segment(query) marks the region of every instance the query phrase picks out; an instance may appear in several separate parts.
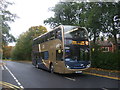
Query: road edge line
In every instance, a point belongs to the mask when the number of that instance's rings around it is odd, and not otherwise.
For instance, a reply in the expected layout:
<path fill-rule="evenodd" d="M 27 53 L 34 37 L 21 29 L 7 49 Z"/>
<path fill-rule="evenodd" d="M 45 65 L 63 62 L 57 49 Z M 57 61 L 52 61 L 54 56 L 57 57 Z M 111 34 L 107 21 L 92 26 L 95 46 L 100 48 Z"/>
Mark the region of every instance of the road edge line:
<path fill-rule="evenodd" d="M 120 80 L 120 78 L 118 77 L 113 77 L 105 75 L 96 74 L 94 73 L 84 72 L 84 74 L 87 74 L 96 76 L 108 78 L 118 80 Z"/>
<path fill-rule="evenodd" d="M 8 71 L 11 75 L 13 78 L 17 83 L 20 87 L 20 88 L 24 89 L 24 88 L 18 80 L 14 75 L 8 68 L 8 67 L 4 65 L 4 68 L 5 66 L 6 70 L 8 70 Z"/>
<path fill-rule="evenodd" d="M 4 70 L 3 64 L 1 67 L 2 70 Z"/>
<path fill-rule="evenodd" d="M 77 81 L 75 79 L 67 77 L 63 77 L 65 78 L 72 81 Z"/>
<path fill-rule="evenodd" d="M 3 82 L 0 81 L 0 83 L 2 86 L 6 86 L 12 88 L 19 88 L 17 89 L 21 88 L 17 86 L 6 82 L 1 81 Z"/>

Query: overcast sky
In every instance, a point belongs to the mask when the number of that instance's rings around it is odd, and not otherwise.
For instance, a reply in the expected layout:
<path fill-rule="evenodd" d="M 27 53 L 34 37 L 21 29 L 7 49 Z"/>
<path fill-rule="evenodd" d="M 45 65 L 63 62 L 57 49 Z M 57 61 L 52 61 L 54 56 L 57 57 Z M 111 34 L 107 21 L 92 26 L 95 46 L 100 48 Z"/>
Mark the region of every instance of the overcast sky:
<path fill-rule="evenodd" d="M 8 1 L 16 3 L 12 5 L 9 5 L 8 9 L 11 13 L 16 14 L 17 14 L 17 16 L 21 18 L 18 18 L 15 21 L 15 22 L 9 24 L 11 28 L 10 34 L 11 33 L 13 36 L 14 34 L 14 37 L 18 38 L 19 35 L 24 32 L 28 30 L 31 26 L 35 26 L 42 25 L 46 27 L 49 31 L 50 30 L 49 26 L 45 26 L 44 23 L 43 24 L 44 20 L 45 20 L 50 17 L 53 16 L 54 16 L 54 12 L 49 11 L 50 6 L 51 7 L 54 7 L 56 3 L 57 4 L 59 1 L 63 1 L 61 0 L 6 0 Z M 62 0 L 64 1 L 66 0 Z"/>
<path fill-rule="evenodd" d="M 16 38 L 23 32 L 27 31 L 31 26 L 35 26 L 42 25 L 48 28 L 46 29 L 49 29 L 49 26 L 45 26 L 43 22 L 48 18 L 54 15 L 55 14 L 47 9 L 51 7 L 52 7 L 56 6 L 54 5 L 60 0 L 8 0 L 8 1 L 16 3 L 8 7 L 9 11 L 15 14 L 17 14 L 17 16 L 21 17 L 17 19 L 16 18 L 15 22 L 10 23 L 11 30 L 10 34 L 11 32 Z"/>

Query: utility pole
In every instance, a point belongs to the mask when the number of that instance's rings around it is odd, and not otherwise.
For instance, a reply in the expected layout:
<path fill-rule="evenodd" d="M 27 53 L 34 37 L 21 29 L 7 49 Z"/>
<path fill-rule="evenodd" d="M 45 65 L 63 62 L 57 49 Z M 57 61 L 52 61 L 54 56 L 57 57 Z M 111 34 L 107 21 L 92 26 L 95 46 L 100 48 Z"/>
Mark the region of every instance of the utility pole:
<path fill-rule="evenodd" d="M 2 62 L 2 52 L 3 54 L 2 47 L 2 15 L 0 15 L 0 62 Z"/>
<path fill-rule="evenodd" d="M 0 81 L 2 81 L 2 72 L 1 68 L 2 62 L 2 57 L 3 53 L 2 48 L 2 15 L 0 15 Z M 0 87 L 1 90 L 3 88 L 1 87 Z"/>

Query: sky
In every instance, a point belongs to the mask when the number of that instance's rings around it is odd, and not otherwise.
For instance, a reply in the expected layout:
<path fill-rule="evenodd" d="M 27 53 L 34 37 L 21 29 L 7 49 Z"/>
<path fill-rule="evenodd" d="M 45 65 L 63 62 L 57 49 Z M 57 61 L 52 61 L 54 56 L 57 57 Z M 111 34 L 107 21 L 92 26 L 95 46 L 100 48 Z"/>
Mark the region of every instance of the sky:
<path fill-rule="evenodd" d="M 16 3 L 12 5 L 9 5 L 8 9 L 11 13 L 16 14 L 18 15 L 16 16 L 20 17 L 15 19 L 15 20 L 16 21 L 9 24 L 11 28 L 11 29 L 10 33 L 16 38 L 18 38 L 20 34 L 21 34 L 26 31 L 32 26 L 37 26 L 41 25 L 46 27 L 49 30 L 47 31 L 51 30 L 49 26 L 48 25 L 44 25 L 44 20 L 47 20 L 45 19 L 52 17 L 50 16 L 54 16 L 54 12 L 50 11 L 49 8 L 54 7 L 56 3 L 57 4 L 60 1 L 66 1 L 64 0 L 7 0 L 7 1 Z M 13 44 L 8 44 L 10 45 L 14 45 L 12 46 L 16 45 L 12 43 Z M 88 1 L 90 0 L 86 0 Z"/>
<path fill-rule="evenodd" d="M 18 14 L 16 15 L 20 18 L 16 18 L 15 21 L 16 22 L 9 23 L 10 27 L 11 27 L 11 31 L 10 32 L 14 37 L 18 38 L 18 36 L 22 33 L 26 31 L 32 26 L 37 26 L 41 25 L 45 26 L 49 31 L 50 29 L 51 28 L 47 25 L 44 25 L 44 20 L 45 20 L 50 17 L 53 16 L 54 16 L 54 12 L 50 11 L 49 10 L 50 7 L 54 7 L 57 2 L 58 4 L 59 0 L 9 0 L 7 1 L 13 2 L 16 4 L 10 5 L 9 4 L 8 9 L 11 13 L 16 14 Z"/>

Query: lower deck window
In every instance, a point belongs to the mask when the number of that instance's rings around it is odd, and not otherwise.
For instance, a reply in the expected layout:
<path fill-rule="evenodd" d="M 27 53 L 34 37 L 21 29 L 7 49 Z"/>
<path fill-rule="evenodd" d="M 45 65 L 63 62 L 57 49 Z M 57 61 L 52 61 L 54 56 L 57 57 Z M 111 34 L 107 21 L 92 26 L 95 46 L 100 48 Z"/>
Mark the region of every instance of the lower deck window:
<path fill-rule="evenodd" d="M 49 55 L 48 51 L 43 52 L 41 53 L 42 59 L 47 60 L 48 60 L 49 56 Z"/>

